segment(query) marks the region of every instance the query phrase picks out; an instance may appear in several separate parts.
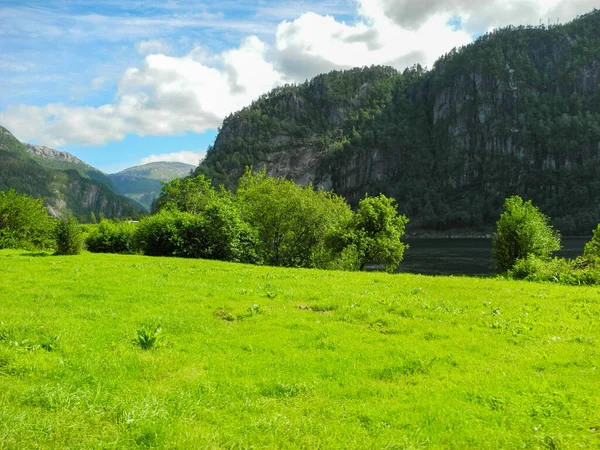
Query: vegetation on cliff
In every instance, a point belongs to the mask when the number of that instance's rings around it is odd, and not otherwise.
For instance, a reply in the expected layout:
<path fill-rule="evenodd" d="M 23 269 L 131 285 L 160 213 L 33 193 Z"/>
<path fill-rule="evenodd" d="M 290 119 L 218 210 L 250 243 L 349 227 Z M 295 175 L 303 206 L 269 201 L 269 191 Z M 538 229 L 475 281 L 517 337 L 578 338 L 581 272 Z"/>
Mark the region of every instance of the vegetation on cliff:
<path fill-rule="evenodd" d="M 412 218 L 412 227 L 442 229 L 493 225 L 500 212 L 505 198 L 515 194 L 534 201 L 564 234 L 587 234 L 600 220 L 600 21 L 600 11 L 594 11 L 565 25 L 546 27 L 509 27 L 486 34 L 470 45 L 453 51 L 439 59 L 429 72 L 417 66 L 400 73 L 382 66 L 325 74 L 301 84 L 278 88 L 256 100 L 252 105 L 226 118 L 213 147 L 195 172 L 234 188 L 246 165 L 266 166 L 268 175 L 287 177 L 301 184 L 311 182 L 344 196 L 354 206 L 363 195 L 383 193 L 396 199 L 401 212 Z"/>

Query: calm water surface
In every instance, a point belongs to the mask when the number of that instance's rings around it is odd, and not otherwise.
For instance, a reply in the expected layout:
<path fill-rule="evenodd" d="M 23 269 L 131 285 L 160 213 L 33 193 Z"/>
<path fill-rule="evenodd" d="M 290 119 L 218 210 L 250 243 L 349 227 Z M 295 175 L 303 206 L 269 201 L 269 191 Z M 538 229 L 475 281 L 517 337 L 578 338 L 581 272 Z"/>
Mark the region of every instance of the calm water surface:
<path fill-rule="evenodd" d="M 400 272 L 428 274 L 459 275 L 488 275 L 493 273 L 491 255 L 491 239 L 481 238 L 459 238 L 455 239 L 443 238 L 430 238 L 426 239 L 407 239 L 406 241 L 410 246 L 400 267 Z M 585 244 L 590 238 L 562 238 L 563 249 L 555 254 L 558 256 L 572 258 L 581 255 Z"/>

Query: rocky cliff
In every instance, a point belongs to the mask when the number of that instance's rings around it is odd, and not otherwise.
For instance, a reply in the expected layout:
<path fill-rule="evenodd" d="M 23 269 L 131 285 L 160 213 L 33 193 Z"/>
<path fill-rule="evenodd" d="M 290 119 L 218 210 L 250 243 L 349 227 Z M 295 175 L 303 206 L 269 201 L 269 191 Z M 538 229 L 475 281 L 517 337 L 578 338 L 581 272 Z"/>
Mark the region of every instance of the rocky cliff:
<path fill-rule="evenodd" d="M 365 194 L 383 192 L 398 199 L 401 211 L 411 217 L 413 227 L 442 229 L 454 227 L 491 227 L 496 220 L 504 198 L 515 193 L 534 200 L 565 233 L 588 233 L 600 219 L 600 11 L 594 11 L 568 24 L 549 27 L 511 27 L 487 34 L 468 46 L 441 57 L 429 72 L 417 66 L 400 73 L 388 68 L 374 67 L 322 75 L 301 85 L 280 87 L 241 111 L 225 119 L 213 147 L 196 171 L 232 187 L 246 165 L 265 166 L 271 175 L 288 177 L 302 184 L 309 182 L 343 194 L 352 204 Z"/>

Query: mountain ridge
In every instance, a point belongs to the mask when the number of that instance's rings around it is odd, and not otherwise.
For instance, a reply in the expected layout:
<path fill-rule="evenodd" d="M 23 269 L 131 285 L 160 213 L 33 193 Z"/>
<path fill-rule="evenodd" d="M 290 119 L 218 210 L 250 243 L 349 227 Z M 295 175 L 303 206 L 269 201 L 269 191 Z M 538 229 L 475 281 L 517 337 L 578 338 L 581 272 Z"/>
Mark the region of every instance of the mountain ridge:
<path fill-rule="evenodd" d="M 165 162 L 153 162 L 125 169 L 117 173 L 107 175 L 110 179 L 117 187 L 121 193 L 135 200 L 144 206 L 149 211 L 153 201 L 160 194 L 163 181 L 169 181 L 175 178 L 182 178 L 190 174 L 195 168 L 195 166 L 179 162 Z"/>
<path fill-rule="evenodd" d="M 79 171 L 70 166 L 65 169 L 52 168 L 50 162 L 45 160 L 40 154 L 36 154 L 16 138 L 5 128 L 0 126 L 0 180 L 0 190 L 14 189 L 19 192 L 37 198 L 44 197 L 46 206 L 50 215 L 57 217 L 64 217 L 70 213 L 85 221 L 90 217 L 91 213 L 97 215 L 101 213 L 107 218 L 130 217 L 137 217 L 139 213 L 132 201 L 118 194 L 101 182 L 82 175 Z M 55 155 L 62 152 L 44 150 L 45 154 Z"/>
<path fill-rule="evenodd" d="M 588 233 L 600 220 L 600 53 L 600 11 L 595 10 L 567 24 L 548 27 L 507 27 L 484 35 L 471 44 L 437 59 L 431 71 L 415 66 L 400 73 L 391 68 L 374 66 L 320 75 L 302 84 L 279 87 L 224 120 L 217 139 L 195 171 L 233 189 L 245 166 L 266 167 L 268 174 L 333 190 L 354 204 L 362 195 L 382 192 L 397 199 L 401 211 L 411 218 L 412 228 L 444 229 L 494 226 L 504 198 L 515 193 L 531 199 L 567 234 Z"/>

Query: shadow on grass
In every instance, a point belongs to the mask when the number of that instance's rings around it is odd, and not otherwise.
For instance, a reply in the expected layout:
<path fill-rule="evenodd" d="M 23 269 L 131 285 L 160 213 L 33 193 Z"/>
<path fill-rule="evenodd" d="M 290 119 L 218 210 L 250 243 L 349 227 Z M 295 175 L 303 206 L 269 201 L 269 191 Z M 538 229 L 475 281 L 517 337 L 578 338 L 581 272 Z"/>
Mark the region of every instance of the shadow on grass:
<path fill-rule="evenodd" d="M 22 253 L 18 255 L 20 256 L 39 257 L 43 257 L 52 256 L 52 253 L 44 252 L 25 252 L 27 253 Z"/>

